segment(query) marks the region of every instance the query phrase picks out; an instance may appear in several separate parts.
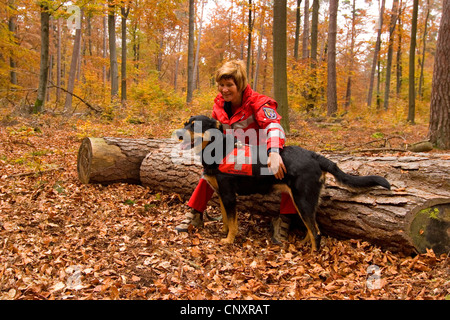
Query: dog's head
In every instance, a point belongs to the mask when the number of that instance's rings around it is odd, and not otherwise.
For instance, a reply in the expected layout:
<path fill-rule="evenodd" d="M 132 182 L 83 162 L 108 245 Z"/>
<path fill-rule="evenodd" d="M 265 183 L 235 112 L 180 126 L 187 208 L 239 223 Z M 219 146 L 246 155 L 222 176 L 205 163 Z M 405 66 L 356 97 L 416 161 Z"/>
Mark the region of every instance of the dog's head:
<path fill-rule="evenodd" d="M 197 116 L 193 116 L 184 124 L 184 128 L 176 131 L 176 135 L 181 142 L 182 140 L 181 147 L 183 150 L 194 149 L 195 153 L 199 153 L 211 142 L 211 130 L 218 130 L 223 132 L 222 124 L 216 120 L 202 115 Z"/>

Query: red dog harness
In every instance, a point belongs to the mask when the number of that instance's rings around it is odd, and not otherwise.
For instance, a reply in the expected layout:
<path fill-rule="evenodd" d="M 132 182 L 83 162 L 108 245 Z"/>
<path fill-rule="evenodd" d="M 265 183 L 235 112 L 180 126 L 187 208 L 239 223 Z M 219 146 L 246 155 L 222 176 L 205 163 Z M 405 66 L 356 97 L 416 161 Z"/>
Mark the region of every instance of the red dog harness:
<path fill-rule="evenodd" d="M 238 175 L 245 175 L 252 176 L 252 154 L 250 146 L 248 145 L 237 144 L 233 150 L 227 155 L 225 157 L 221 163 L 218 168 L 222 173 Z"/>

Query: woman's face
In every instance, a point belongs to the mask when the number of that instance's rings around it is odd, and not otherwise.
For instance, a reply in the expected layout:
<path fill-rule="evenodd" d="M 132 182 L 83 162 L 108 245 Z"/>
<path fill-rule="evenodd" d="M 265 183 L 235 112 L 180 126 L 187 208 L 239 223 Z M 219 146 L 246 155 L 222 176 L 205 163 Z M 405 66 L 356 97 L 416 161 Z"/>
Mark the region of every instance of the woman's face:
<path fill-rule="evenodd" d="M 218 85 L 218 89 L 221 94 L 226 102 L 230 102 L 234 105 L 240 105 L 241 103 L 241 93 L 238 92 L 238 89 L 233 79 L 232 78 L 226 79 L 222 78 L 224 79 L 219 80 Z"/>

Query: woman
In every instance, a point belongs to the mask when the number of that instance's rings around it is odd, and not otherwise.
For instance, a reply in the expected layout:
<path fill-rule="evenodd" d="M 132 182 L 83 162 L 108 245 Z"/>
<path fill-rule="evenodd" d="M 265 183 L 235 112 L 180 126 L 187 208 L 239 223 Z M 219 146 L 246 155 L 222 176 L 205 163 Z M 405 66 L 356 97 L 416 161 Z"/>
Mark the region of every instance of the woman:
<path fill-rule="evenodd" d="M 285 143 L 285 135 L 280 123 L 281 116 L 276 112 L 277 104 L 275 100 L 253 91 L 247 82 L 246 69 L 243 61 L 235 60 L 226 63 L 216 71 L 216 79 L 219 93 L 214 101 L 212 117 L 222 123 L 224 129 L 234 129 L 244 133 L 248 130 L 255 130 L 257 141 L 243 141 L 241 142 L 260 145 L 267 143 L 268 167 L 277 179 L 282 179 L 286 171 L 280 153 Z M 187 232 L 189 225 L 203 227 L 203 212 L 214 191 L 202 177 L 187 204 L 192 210 L 186 214 L 186 218 L 175 229 L 180 232 Z M 289 195 L 283 193 L 282 195 L 280 211 L 281 215 L 273 221 L 273 231 L 272 242 L 277 243 L 287 239 L 290 221 L 287 214 L 296 214 L 296 210 Z M 259 137 L 260 129 L 265 133 L 264 137 Z"/>

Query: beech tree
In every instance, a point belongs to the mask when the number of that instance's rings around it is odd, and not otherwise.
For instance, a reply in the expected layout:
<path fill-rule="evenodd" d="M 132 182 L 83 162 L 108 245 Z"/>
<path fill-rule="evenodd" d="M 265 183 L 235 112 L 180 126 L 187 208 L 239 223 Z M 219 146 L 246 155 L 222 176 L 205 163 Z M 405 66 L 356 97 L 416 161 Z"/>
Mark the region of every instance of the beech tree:
<path fill-rule="evenodd" d="M 111 100 L 118 95 L 119 81 L 118 65 L 117 56 L 116 40 L 115 23 L 115 6 L 114 1 L 110 0 L 108 4 L 108 31 L 109 39 L 110 61 L 110 68 L 111 90 Z"/>
<path fill-rule="evenodd" d="M 415 99 L 416 95 L 415 88 L 415 58 L 416 42 L 417 26 L 418 12 L 419 0 L 414 0 L 413 7 L 413 11 L 411 31 L 410 49 L 409 62 L 409 90 L 408 101 L 409 99 L 408 108 L 408 114 L 407 121 L 414 125 L 415 121 Z"/>
<path fill-rule="evenodd" d="M 275 99 L 278 103 L 278 108 L 277 110 L 282 117 L 281 124 L 287 133 L 290 131 L 289 121 L 288 106 L 287 81 L 287 40 L 286 31 L 287 27 L 286 23 L 287 19 L 286 6 L 286 0 L 275 0 L 273 10 L 274 15 L 273 30 L 273 56 L 274 64 L 273 62 L 274 84 L 274 95 Z"/>
<path fill-rule="evenodd" d="M 44 1 L 40 3 L 41 11 L 40 15 L 41 25 L 41 48 L 40 61 L 39 82 L 39 86 L 37 92 L 37 97 L 33 109 L 33 113 L 40 113 L 44 112 L 44 108 L 48 78 L 49 58 L 49 34 L 50 8 L 48 7 L 48 3 Z"/>
<path fill-rule="evenodd" d="M 437 44 L 432 84 L 431 102 L 430 109 L 429 134 L 430 141 L 439 148 L 446 149 L 450 149 L 450 54 L 450 0 L 443 0 L 443 12 L 440 25 Z"/>
<path fill-rule="evenodd" d="M 327 116 L 335 116 L 337 111 L 337 96 L 336 73 L 336 44 L 337 26 L 337 22 L 338 0 L 330 0 L 330 12 L 328 38 L 328 51 L 327 58 L 328 62 L 327 66 L 328 70 L 327 100 Z"/>
<path fill-rule="evenodd" d="M 81 38 L 81 32 L 82 10 L 79 19 L 79 23 L 76 24 L 75 36 L 72 56 L 69 74 L 65 104 L 64 109 L 64 113 L 70 112 L 72 108 L 72 95 L 74 90 L 75 84 L 75 79 L 78 63 L 80 58 Z"/>
<path fill-rule="evenodd" d="M 187 93 L 186 102 L 189 103 L 193 100 L 194 82 L 194 35 L 195 13 L 195 0 L 189 0 L 189 20 L 188 43 L 188 53 L 187 76 Z"/>

